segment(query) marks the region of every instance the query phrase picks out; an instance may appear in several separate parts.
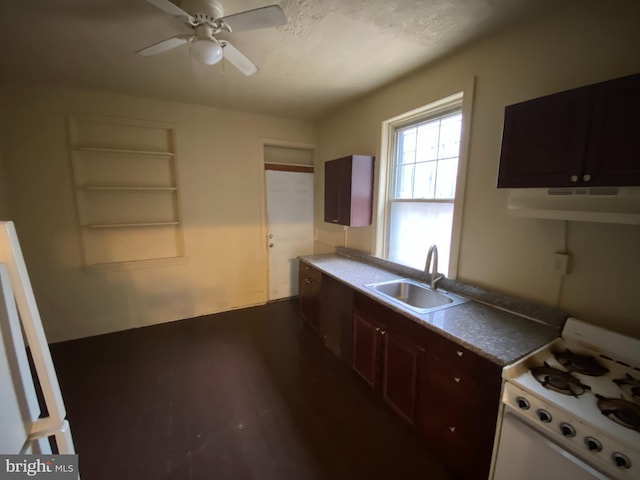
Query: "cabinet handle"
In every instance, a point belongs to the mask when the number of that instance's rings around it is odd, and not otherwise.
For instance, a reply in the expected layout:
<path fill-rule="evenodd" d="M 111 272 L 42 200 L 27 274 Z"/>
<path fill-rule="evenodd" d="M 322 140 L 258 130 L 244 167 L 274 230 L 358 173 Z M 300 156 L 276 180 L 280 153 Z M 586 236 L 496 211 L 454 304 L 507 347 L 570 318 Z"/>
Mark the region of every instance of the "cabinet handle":
<path fill-rule="evenodd" d="M 380 332 L 381 328 L 380 330 L 380 327 L 377 327 L 375 328 L 376 332 Z"/>
<path fill-rule="evenodd" d="M 583 175 L 583 181 L 585 182 L 589 182 L 591 180 L 591 176 L 590 174 L 587 174 Z"/>
<path fill-rule="evenodd" d="M 451 432 L 455 432 L 456 428 L 455 426 L 450 426 L 449 429 Z"/>
<path fill-rule="evenodd" d="M 456 354 L 460 357 L 462 357 L 464 352 L 462 351 L 456 351 Z"/>
<path fill-rule="evenodd" d="M 454 381 L 457 383 L 460 383 L 461 379 L 460 377 L 454 377 Z"/>
<path fill-rule="evenodd" d="M 570 177 L 570 181 L 573 183 L 576 183 L 577 182 L 579 177 L 576 175 L 571 175 Z"/>
<path fill-rule="evenodd" d="M 304 281 L 307 285 L 308 284 L 310 283 L 310 280 L 307 278 L 305 278 Z"/>
<path fill-rule="evenodd" d="M 381 330 L 380 333 L 381 335 L 385 335 L 386 333 L 386 331 L 385 330 Z"/>

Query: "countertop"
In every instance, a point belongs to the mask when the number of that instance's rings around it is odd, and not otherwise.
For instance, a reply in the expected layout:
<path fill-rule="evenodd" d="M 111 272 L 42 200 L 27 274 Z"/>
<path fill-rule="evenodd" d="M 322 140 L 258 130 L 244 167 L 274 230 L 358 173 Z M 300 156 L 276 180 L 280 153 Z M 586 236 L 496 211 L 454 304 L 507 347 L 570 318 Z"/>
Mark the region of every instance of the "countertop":
<path fill-rule="evenodd" d="M 550 324 L 530 316 L 524 316 L 472 299 L 466 303 L 425 314 L 418 314 L 409 308 L 387 299 L 364 285 L 410 277 L 359 259 L 350 258 L 337 254 L 301 256 L 301 260 L 359 292 L 378 301 L 391 309 L 457 343 L 501 366 L 508 365 L 559 336 L 561 326 L 558 319 L 562 318 L 562 314 L 555 315 Z M 464 291 L 445 288 L 443 289 L 470 298 Z"/>

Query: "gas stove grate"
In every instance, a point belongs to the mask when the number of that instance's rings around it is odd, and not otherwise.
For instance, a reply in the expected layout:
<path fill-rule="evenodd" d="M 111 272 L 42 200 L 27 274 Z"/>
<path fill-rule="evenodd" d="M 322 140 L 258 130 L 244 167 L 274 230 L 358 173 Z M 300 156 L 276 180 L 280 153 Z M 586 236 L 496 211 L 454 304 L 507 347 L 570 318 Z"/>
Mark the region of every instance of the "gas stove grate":
<path fill-rule="evenodd" d="M 609 372 L 609 369 L 600 364 L 597 359 L 592 356 L 578 354 L 573 352 L 567 348 L 564 352 L 554 352 L 553 354 L 557 361 L 564 367 L 571 371 L 590 376 L 602 376 Z"/>
<path fill-rule="evenodd" d="M 640 405 L 622 399 L 608 398 L 595 394 L 598 399 L 597 405 L 601 413 L 610 419 L 630 429 L 640 432 Z"/>
<path fill-rule="evenodd" d="M 560 370 L 550 366 L 546 361 L 543 366 L 533 367 L 530 370 L 535 379 L 546 388 L 553 390 L 559 393 L 576 397 L 580 396 L 586 391 L 592 389 L 587 385 L 583 384 L 569 372 Z"/>

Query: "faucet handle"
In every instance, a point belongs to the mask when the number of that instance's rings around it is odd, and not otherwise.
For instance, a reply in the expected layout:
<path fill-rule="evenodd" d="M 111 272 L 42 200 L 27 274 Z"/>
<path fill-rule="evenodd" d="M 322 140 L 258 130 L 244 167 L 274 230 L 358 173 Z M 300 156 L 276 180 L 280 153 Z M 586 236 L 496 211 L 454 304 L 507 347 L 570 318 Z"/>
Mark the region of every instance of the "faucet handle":
<path fill-rule="evenodd" d="M 435 271 L 432 275 L 431 283 L 432 289 L 433 290 L 437 289 L 437 283 L 441 280 L 445 278 L 446 278 L 444 274 L 436 272 Z"/>

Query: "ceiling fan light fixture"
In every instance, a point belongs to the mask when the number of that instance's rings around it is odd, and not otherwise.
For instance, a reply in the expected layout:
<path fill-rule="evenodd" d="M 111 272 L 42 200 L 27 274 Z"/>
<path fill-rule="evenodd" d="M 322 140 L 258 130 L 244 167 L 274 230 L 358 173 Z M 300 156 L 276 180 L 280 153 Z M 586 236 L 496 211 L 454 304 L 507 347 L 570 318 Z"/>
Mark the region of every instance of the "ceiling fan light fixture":
<path fill-rule="evenodd" d="M 222 47 L 214 37 L 213 39 L 196 39 L 191 44 L 191 55 L 206 65 L 212 65 L 218 63 L 223 57 L 223 51 Z"/>

